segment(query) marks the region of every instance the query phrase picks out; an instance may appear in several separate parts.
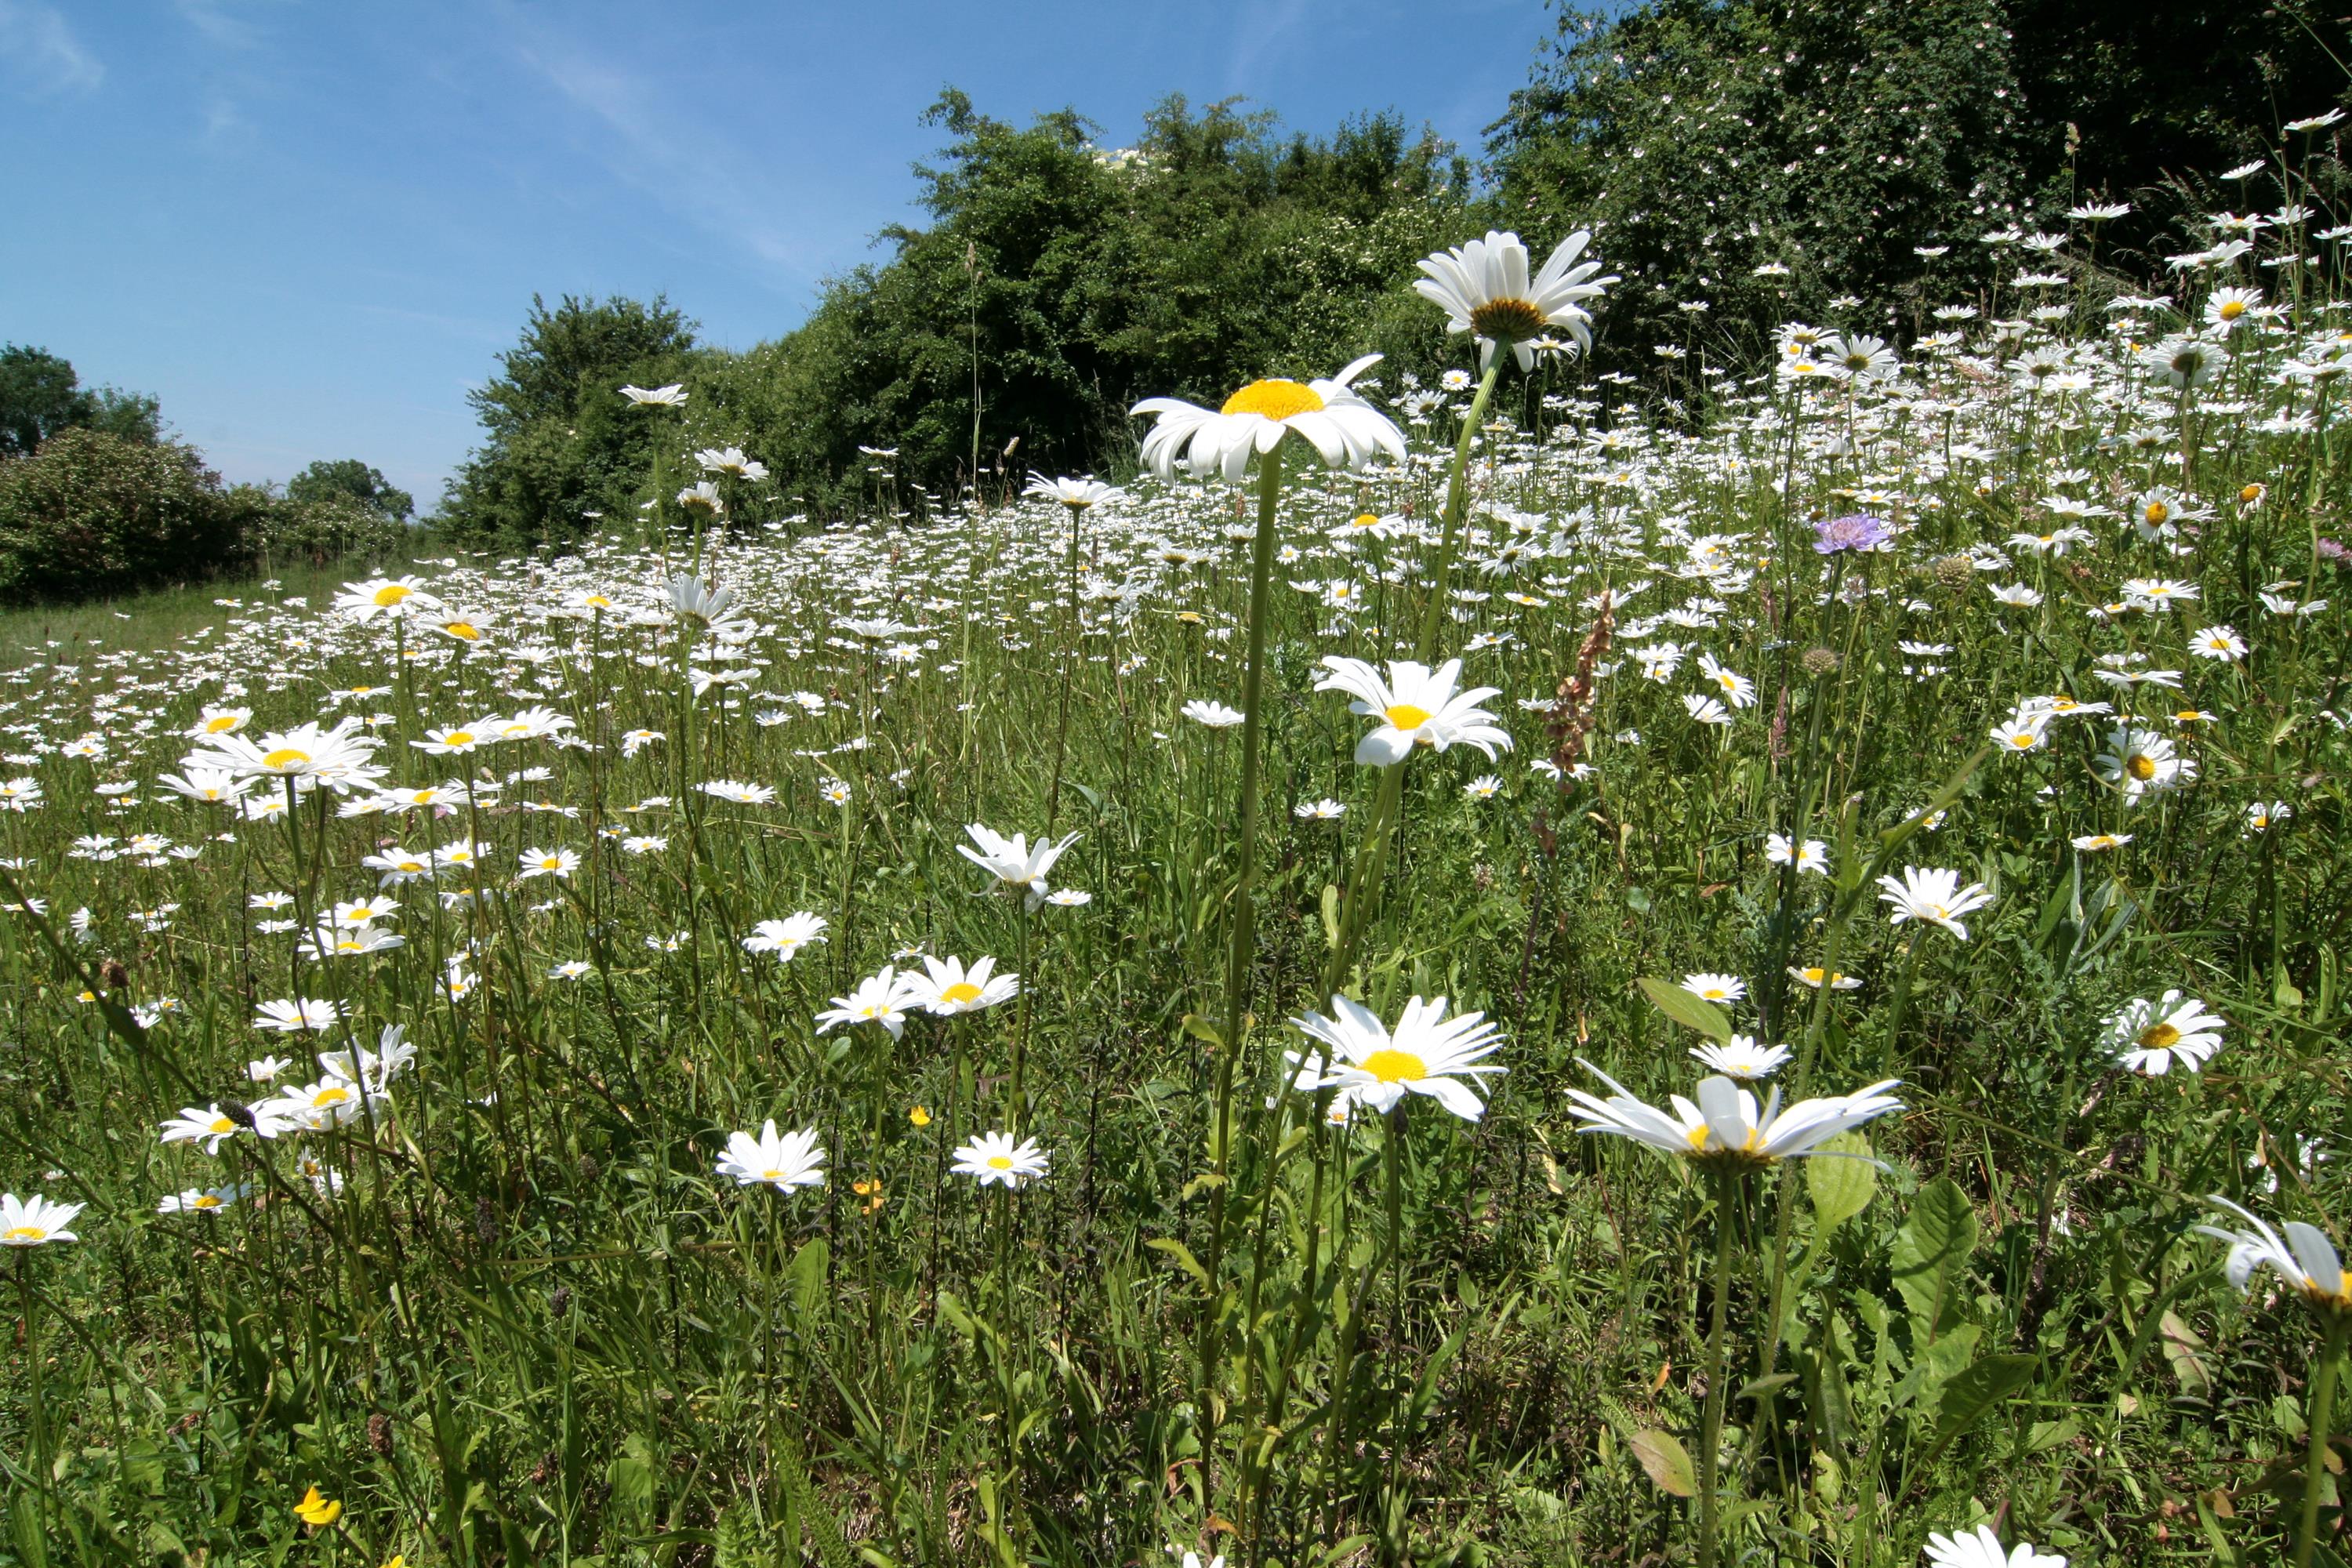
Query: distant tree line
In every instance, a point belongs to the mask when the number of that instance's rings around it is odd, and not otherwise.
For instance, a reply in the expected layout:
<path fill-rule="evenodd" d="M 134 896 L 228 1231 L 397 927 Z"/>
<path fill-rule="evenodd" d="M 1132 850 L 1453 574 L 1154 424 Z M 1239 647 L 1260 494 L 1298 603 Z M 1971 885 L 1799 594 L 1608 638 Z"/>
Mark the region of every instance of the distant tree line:
<path fill-rule="evenodd" d="M 1326 374 L 1362 351 L 1387 352 L 1391 376 L 1451 363 L 1435 318 L 1402 289 L 1420 256 L 1494 225 L 1546 247 L 1581 226 L 1622 282 L 1603 312 L 1596 364 L 1652 378 L 1657 343 L 1748 353 L 1781 321 L 1805 319 L 1902 334 L 1936 304 L 1977 295 L 2018 258 L 1981 243 L 2003 226 L 2064 227 L 2066 209 L 2096 200 L 2133 207 L 2102 229 L 2105 265 L 2143 279 L 2161 269 L 2147 247 L 2182 217 L 2240 198 L 2215 177 L 2246 160 L 2300 161 L 2336 134 L 2283 138 L 2280 126 L 2344 100 L 2346 22 L 2296 0 L 2255 8 L 2151 0 L 1874 0 L 1830 7 L 1778 0 L 1654 0 L 1609 14 L 1562 4 L 1528 84 L 1502 109 L 1477 171 L 1445 143 L 1384 113 L 1350 121 L 1328 138 L 1278 133 L 1272 115 L 1171 99 L 1151 113 L 1135 147 L 1112 151 L 1070 110 L 1018 128 L 987 117 L 952 89 L 928 113 L 947 145 L 918 175 L 927 224 L 886 231 L 892 255 L 834 279 L 804 325 L 740 354 L 697 343 L 693 323 L 667 300 L 538 300 L 497 379 L 474 395 L 485 437 L 444 499 L 441 523 L 461 536 L 514 546 L 562 544 L 648 501 L 659 452 L 665 484 L 692 480 L 677 458 L 693 445 L 736 442 L 771 471 L 762 517 L 877 503 L 918 510 L 981 479 L 1116 467 L 1129 451 L 1128 404 L 1160 392 L 1214 401 L 1255 375 Z M 686 385 L 686 409 L 653 415 L 615 395 L 621 384 Z"/>
<path fill-rule="evenodd" d="M 107 596 L 163 584 L 199 580 L 267 563 L 328 559 L 356 551 L 383 552 L 403 540 L 415 501 L 372 467 L 354 459 L 316 461 L 278 491 L 263 486 L 226 484 L 194 447 L 165 436 L 156 397 L 83 386 L 71 362 L 37 347 L 0 346 L 0 604 Z"/>

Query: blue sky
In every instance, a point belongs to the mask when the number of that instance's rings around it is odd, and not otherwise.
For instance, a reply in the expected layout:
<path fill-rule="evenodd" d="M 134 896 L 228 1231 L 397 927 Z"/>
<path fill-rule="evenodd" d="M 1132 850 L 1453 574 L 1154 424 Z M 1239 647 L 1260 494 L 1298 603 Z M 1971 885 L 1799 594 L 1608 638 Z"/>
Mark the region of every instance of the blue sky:
<path fill-rule="evenodd" d="M 740 347 L 782 333 L 804 318 L 824 277 L 876 257 L 875 232 L 910 216 L 910 165 L 940 144 L 918 116 L 952 81 L 986 114 L 1016 121 L 1068 104 L 1099 122 L 1108 145 L 1132 141 L 1145 109 L 1171 90 L 1200 101 L 1241 95 L 1317 133 L 1355 110 L 1391 108 L 1474 151 L 1551 27 L 1542 0 L 1196 0 L 1186 5 L 867 0 L 847 4 L 373 4 L 360 0 L 0 0 L 0 339 L 43 346 L 73 361 L 85 380 L 158 394 L 168 423 L 233 479 L 281 479 L 317 458 L 362 457 L 428 505 L 476 437 L 466 395 L 515 337 L 531 294 L 669 294 L 716 342 Z"/>

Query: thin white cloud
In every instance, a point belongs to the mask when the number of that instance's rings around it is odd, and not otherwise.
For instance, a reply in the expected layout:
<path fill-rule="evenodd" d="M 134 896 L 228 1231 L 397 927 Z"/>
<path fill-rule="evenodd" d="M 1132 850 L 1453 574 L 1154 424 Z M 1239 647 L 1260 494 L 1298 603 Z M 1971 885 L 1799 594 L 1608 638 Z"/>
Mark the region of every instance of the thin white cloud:
<path fill-rule="evenodd" d="M 105 74 L 101 64 L 80 42 L 60 11 L 34 0 L 0 0 L 0 62 L 5 62 L 11 72 L 38 92 L 85 92 L 98 88 Z"/>
<path fill-rule="evenodd" d="M 795 205 L 740 146 L 707 124 L 696 123 L 675 93 L 648 78 L 590 57 L 543 34 L 518 46 L 518 55 L 572 106 L 587 115 L 606 139 L 598 143 L 611 174 L 650 195 L 680 219 L 803 283 L 813 280 L 821 264 L 809 244 L 766 216 Z"/>

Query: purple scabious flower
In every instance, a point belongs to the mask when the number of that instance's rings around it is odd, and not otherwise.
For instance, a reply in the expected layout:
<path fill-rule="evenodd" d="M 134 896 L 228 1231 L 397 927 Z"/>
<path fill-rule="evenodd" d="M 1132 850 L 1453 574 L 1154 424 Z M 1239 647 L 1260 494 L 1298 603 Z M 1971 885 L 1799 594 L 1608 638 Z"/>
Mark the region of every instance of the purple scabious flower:
<path fill-rule="evenodd" d="M 1866 514 L 1851 514 L 1815 522 L 1816 541 L 1814 548 L 1819 554 L 1829 555 L 1846 552 L 1876 550 L 1892 538 L 1892 526 L 1885 520 Z"/>

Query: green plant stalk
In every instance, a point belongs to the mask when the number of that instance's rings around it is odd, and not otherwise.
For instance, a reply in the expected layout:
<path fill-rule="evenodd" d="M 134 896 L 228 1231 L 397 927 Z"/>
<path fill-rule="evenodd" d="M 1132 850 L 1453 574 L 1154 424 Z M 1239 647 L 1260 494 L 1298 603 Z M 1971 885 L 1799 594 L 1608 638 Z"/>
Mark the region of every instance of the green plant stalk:
<path fill-rule="evenodd" d="M 1467 505 L 1467 466 L 1470 451 L 1512 348 L 1508 342 L 1498 342 L 1461 426 L 1450 474 L 1438 552 L 1431 573 L 1429 597 L 1416 647 L 1416 658 L 1424 664 L 1433 658 L 1444 626 L 1450 569 Z"/>
<path fill-rule="evenodd" d="M 1707 1390 L 1701 1425 L 1697 1487 L 1700 1513 L 1699 1568 L 1714 1568 L 1717 1560 L 1719 1513 L 1717 1481 L 1720 1435 L 1726 1403 L 1724 1347 L 1728 1289 L 1731 1279 L 1734 1227 L 1732 1205 L 1739 1177 L 1724 1172 L 1712 1178 L 1717 1212 L 1717 1236 L 1706 1368 Z"/>
<path fill-rule="evenodd" d="M 49 1511 L 52 1478 L 46 1418 L 43 1377 L 29 1271 L 32 1247 L 18 1248 L 16 1277 L 28 1375 L 27 1436 L 44 1516 Z"/>
<path fill-rule="evenodd" d="M 2319 1494 L 2326 1473 L 2326 1458 L 2338 1378 L 2338 1365 L 2352 1332 L 2352 1313 L 2339 1309 L 2330 1313 L 2321 1359 L 2314 1379 L 2307 1426 L 2307 1454 L 2294 1568 L 2310 1568 L 2317 1541 Z"/>
<path fill-rule="evenodd" d="M 1216 1419 L 1212 1405 L 1222 1319 L 1220 1272 L 1228 1198 L 1232 1133 L 1232 1100 L 1241 1047 L 1249 971 L 1255 942 L 1253 888 L 1255 868 L 1265 638 L 1274 551 L 1275 521 L 1282 483 L 1281 446 L 1259 456 L 1259 513 L 1254 543 L 1242 701 L 1244 714 L 1236 821 L 1239 840 L 1225 978 L 1225 996 L 1213 1101 L 1211 1158 L 1213 1176 L 1207 1237 L 1205 1301 L 1198 1351 L 1199 1417 L 1203 1423 L 1203 1454 L 1213 1453 Z"/>

